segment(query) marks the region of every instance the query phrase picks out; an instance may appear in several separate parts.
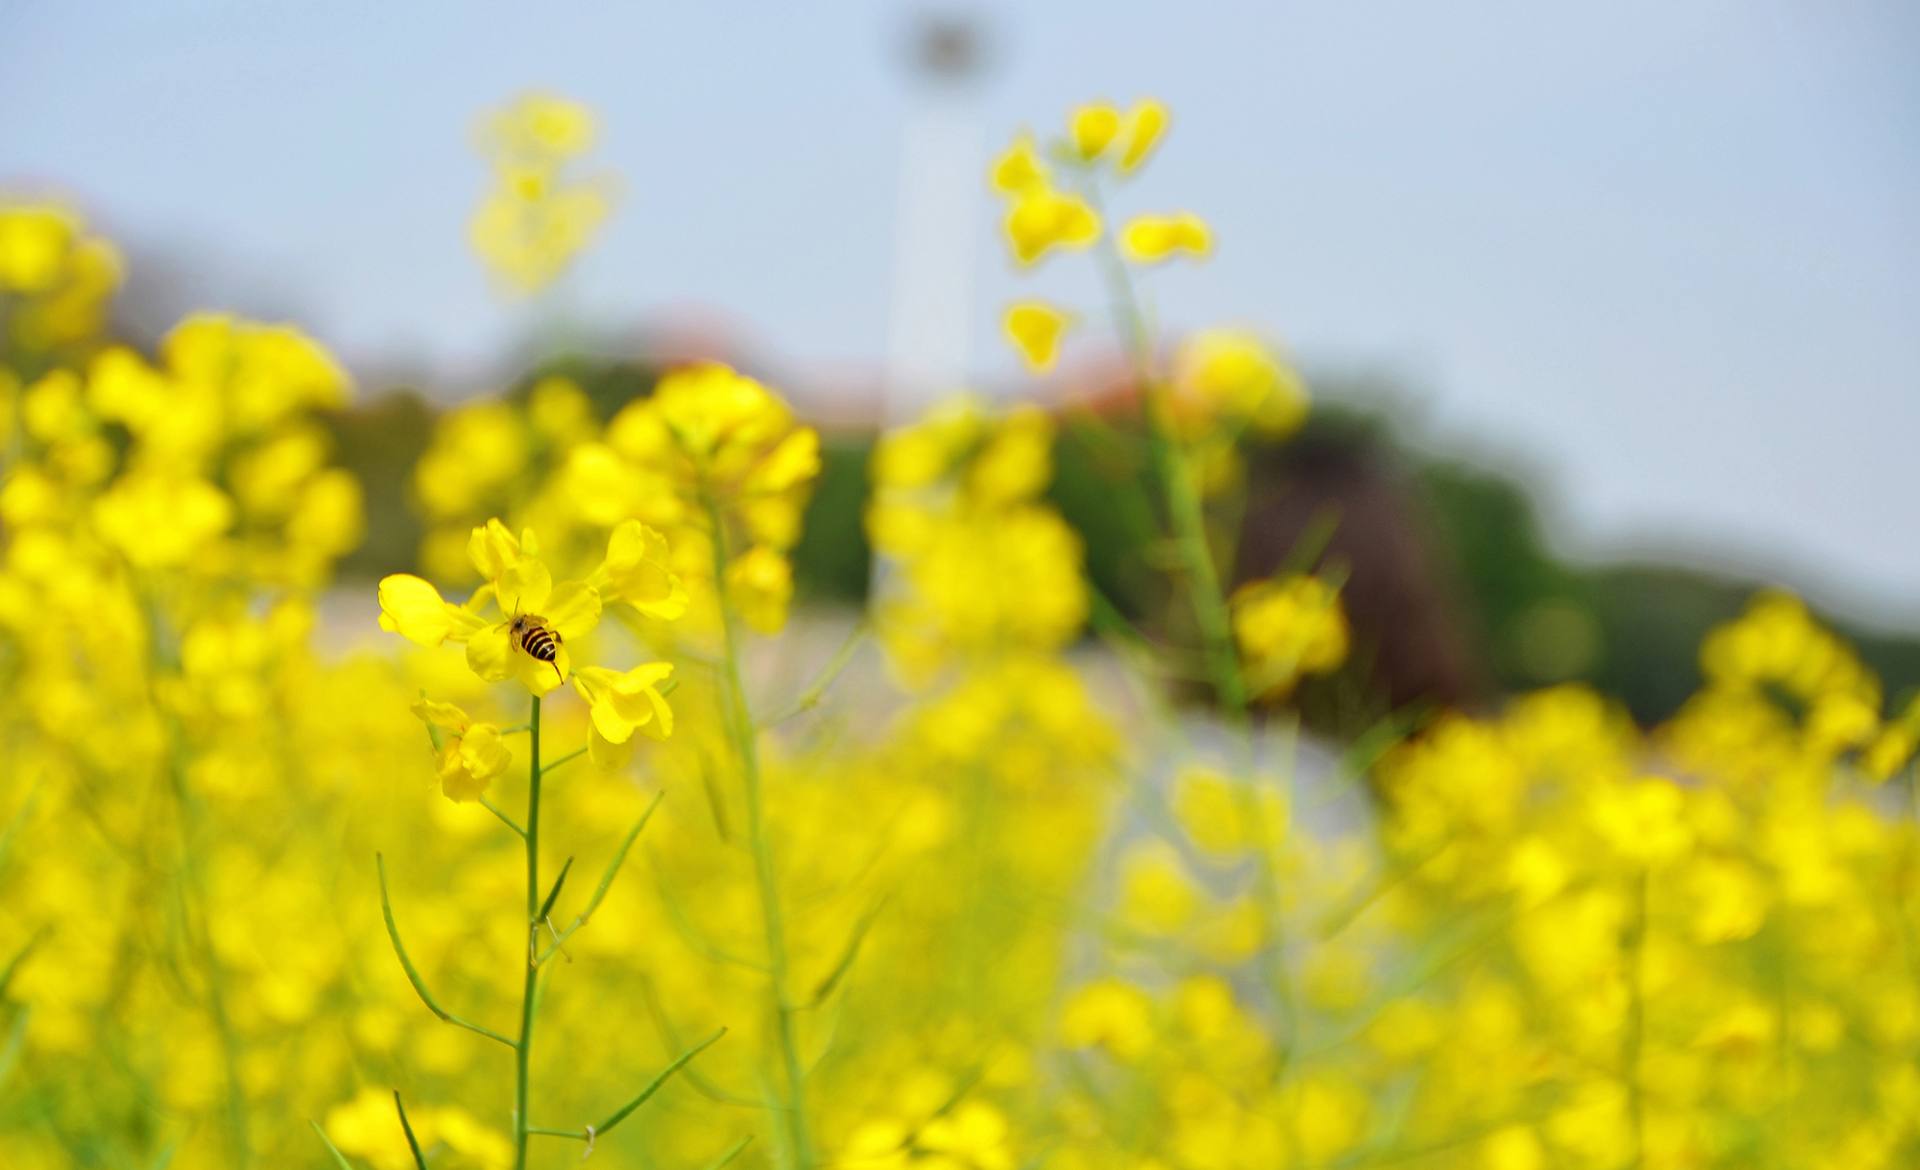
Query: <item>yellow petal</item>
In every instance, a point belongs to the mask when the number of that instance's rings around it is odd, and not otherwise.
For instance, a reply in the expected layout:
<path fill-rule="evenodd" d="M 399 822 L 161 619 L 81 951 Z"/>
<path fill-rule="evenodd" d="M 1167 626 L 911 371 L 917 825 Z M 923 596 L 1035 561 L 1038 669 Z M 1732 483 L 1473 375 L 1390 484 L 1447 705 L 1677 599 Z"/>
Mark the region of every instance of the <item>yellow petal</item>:
<path fill-rule="evenodd" d="M 414 701 L 410 708 L 415 715 L 430 726 L 457 733 L 464 733 L 471 722 L 470 717 L 458 705 L 423 699 Z"/>
<path fill-rule="evenodd" d="M 497 595 L 501 609 L 509 614 L 526 614 L 544 616 L 543 608 L 548 602 L 552 588 L 551 573 L 538 559 L 526 558 L 507 566 L 498 582 Z"/>
<path fill-rule="evenodd" d="M 678 577 L 669 570 L 669 552 L 665 536 L 635 520 L 627 520 L 616 526 L 610 536 L 607 555 L 590 580 L 605 601 L 622 602 L 631 605 L 645 615 L 665 620 L 675 620 L 686 612 L 688 596 Z"/>
<path fill-rule="evenodd" d="M 611 771 L 624 767 L 631 759 L 634 753 L 634 744 L 630 736 L 620 742 L 609 741 L 601 734 L 596 724 L 590 728 L 588 755 L 590 760 L 600 770 Z"/>
<path fill-rule="evenodd" d="M 384 627 L 424 646 L 438 646 L 455 631 L 457 619 L 452 613 L 458 609 L 447 604 L 432 584 L 419 577 L 407 574 L 396 574 L 381 579 L 378 589 Z"/>
<path fill-rule="evenodd" d="M 1121 157 L 1118 164 L 1119 173 L 1129 174 L 1140 166 L 1157 145 L 1166 130 L 1169 118 L 1166 107 L 1154 99 L 1143 99 L 1135 104 L 1128 115 Z"/>
<path fill-rule="evenodd" d="M 1211 232 L 1204 220 L 1194 214 L 1185 212 L 1167 216 L 1143 215 L 1129 222 L 1124 229 L 1121 239 L 1122 250 L 1128 259 L 1137 263 L 1157 263 L 1183 252 L 1197 258 L 1208 256 L 1212 247 Z"/>
<path fill-rule="evenodd" d="M 597 624 L 601 614 L 602 604 L 600 596 L 594 589 L 581 582 L 565 582 L 554 588 L 541 614 L 563 639 L 571 640 L 589 633 Z"/>
<path fill-rule="evenodd" d="M 467 644 L 467 663 L 475 674 L 490 682 L 504 681 L 513 675 L 513 658 L 519 653 L 512 646 L 507 624 L 503 622 L 494 625 L 470 638 Z"/>
<path fill-rule="evenodd" d="M 1022 301 L 1009 306 L 1003 319 L 1003 330 L 1008 340 L 1019 352 L 1030 370 L 1042 373 L 1052 369 L 1056 362 L 1060 340 L 1072 321 L 1069 315 L 1044 302 L 1036 301 Z"/>
<path fill-rule="evenodd" d="M 1038 155 L 1031 135 L 1023 133 L 996 161 L 991 171 L 991 182 L 994 189 L 1002 194 L 1016 195 L 1038 187 L 1044 187 L 1048 181 L 1048 170 Z"/>
<path fill-rule="evenodd" d="M 520 544 L 500 520 L 495 518 L 472 530 L 468 545 L 469 558 L 484 581 L 497 581 L 509 566 L 521 559 L 522 551 Z"/>
<path fill-rule="evenodd" d="M 516 646 L 510 650 L 510 668 L 513 675 L 534 695 L 543 696 L 562 684 L 570 671 L 570 655 L 566 645 L 556 646 L 556 655 L 552 662 L 539 661 Z"/>
<path fill-rule="evenodd" d="M 1101 228 L 1100 216 L 1080 197 L 1041 188 L 1024 194 L 1010 211 L 1005 223 L 1005 231 L 1016 258 L 1022 264 L 1033 264 L 1055 248 L 1085 248 L 1098 240 Z"/>
<path fill-rule="evenodd" d="M 1078 107 L 1073 111 L 1070 122 L 1070 133 L 1075 153 L 1084 161 L 1094 161 L 1105 153 L 1121 130 L 1122 120 L 1120 112 L 1109 104 L 1095 103 Z"/>

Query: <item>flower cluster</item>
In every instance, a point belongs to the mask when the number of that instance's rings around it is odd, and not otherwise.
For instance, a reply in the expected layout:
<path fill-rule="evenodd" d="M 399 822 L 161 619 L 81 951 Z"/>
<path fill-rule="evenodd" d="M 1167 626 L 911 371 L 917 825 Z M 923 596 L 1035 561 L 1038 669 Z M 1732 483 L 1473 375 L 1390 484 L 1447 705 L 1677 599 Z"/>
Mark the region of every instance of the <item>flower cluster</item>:
<path fill-rule="evenodd" d="M 612 208 L 611 186 L 604 178 L 574 179 L 566 174 L 569 164 L 592 147 L 595 129 L 592 112 L 578 103 L 552 95 L 531 93 L 484 119 L 478 142 L 492 169 L 495 184 L 484 197 L 469 226 L 471 244 L 503 284 L 521 294 L 533 294 L 553 282 L 590 243 Z"/>
<path fill-rule="evenodd" d="M 320 346 L 289 327 L 192 316 L 150 353 L 100 334 L 114 253 L 64 211 L 0 206 L 0 909 L 0 1141 L 7 1167 L 332 1165 L 517 1170 L 585 1152 L 596 1166 L 1132 1170 L 1408 1165 L 1506 1170 L 1783 1166 L 1891 1170 L 1920 1160 L 1920 830 L 1913 815 L 1920 709 L 1795 598 L 1767 593 L 1704 640 L 1699 692 L 1666 724 L 1642 729 L 1605 696 L 1570 685 L 1463 712 L 1403 712 L 1357 744 L 1319 743 L 1285 710 L 1290 691 L 1353 653 L 1340 593 L 1353 569 L 1296 551 L 1282 566 L 1237 564 L 1234 456 L 1243 438 L 1292 434 L 1308 409 L 1303 385 L 1275 350 L 1246 331 L 1202 331 L 1163 358 L 1130 283 L 1139 265 L 1208 250 L 1205 225 L 1177 212 L 1104 230 L 1097 183 L 1133 174 L 1163 135 L 1165 110 L 1084 106 L 1046 151 L 1025 139 L 996 168 L 1017 259 L 1106 246 L 1144 408 L 1137 425 L 957 398 L 878 441 L 865 519 L 879 562 L 875 595 L 838 654 L 814 654 L 829 618 L 789 621 L 794 549 L 820 467 L 820 439 L 770 387 L 719 364 L 682 367 L 603 414 L 565 378 L 446 411 L 411 479 L 428 526 L 417 569 L 328 591 L 337 561 L 359 538 L 362 488 L 333 461 L 328 424 L 349 382 Z M 1088 583 L 1080 539 L 1049 495 L 1071 441 L 1121 469 L 1100 505 L 1143 530 L 1158 607 L 1127 613 Z M 549 180 L 591 137 L 584 110 L 535 101 L 490 126 L 491 148 Z M 1030 356 L 1052 361 L 1068 316 L 1034 301 L 1006 321 Z M 863 629 L 876 629 L 896 678 L 861 657 Z"/>

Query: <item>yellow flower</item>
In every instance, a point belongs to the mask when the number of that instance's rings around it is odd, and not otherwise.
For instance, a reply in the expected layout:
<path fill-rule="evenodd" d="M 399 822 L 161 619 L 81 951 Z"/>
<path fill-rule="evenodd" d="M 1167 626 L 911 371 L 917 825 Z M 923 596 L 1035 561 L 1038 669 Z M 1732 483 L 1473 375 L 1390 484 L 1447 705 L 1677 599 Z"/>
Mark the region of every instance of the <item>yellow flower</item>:
<path fill-rule="evenodd" d="M 1005 231 L 1016 258 L 1022 265 L 1033 265 L 1054 249 L 1079 249 L 1091 246 L 1101 235 L 1100 217 L 1084 199 L 1043 186 L 1024 191 L 1010 209 L 1005 224 Z"/>
<path fill-rule="evenodd" d="M 573 678 L 575 689 L 589 705 L 591 731 L 589 741 L 589 757 L 602 768 L 620 767 L 631 754 L 631 739 L 635 731 L 655 740 L 665 740 L 673 730 L 673 714 L 658 686 L 672 674 L 673 666 L 665 662 L 644 663 L 624 672 L 598 667 L 583 667 Z"/>
<path fill-rule="evenodd" d="M 756 545 L 737 558 L 727 567 L 727 583 L 729 594 L 741 617 L 749 627 L 763 634 L 777 633 L 784 625 L 793 590 L 793 575 L 790 562 L 783 554 L 765 545 Z"/>
<path fill-rule="evenodd" d="M 156 472 L 137 472 L 122 478 L 94 502 L 94 520 L 102 536 L 138 568 L 177 567 L 188 563 L 233 524 L 233 506 L 227 495 L 199 478 L 172 476 Z"/>
<path fill-rule="evenodd" d="M 1021 195 L 1034 189 L 1045 189 L 1049 183 L 1049 170 L 1037 154 L 1032 136 L 1023 133 L 996 161 L 990 173 L 990 181 L 996 191 L 1005 195 Z"/>
<path fill-rule="evenodd" d="M 688 608 L 688 594 L 680 578 L 670 570 L 668 542 L 662 534 L 634 520 L 627 520 L 616 526 L 610 536 L 606 557 L 588 580 L 605 602 L 627 603 L 644 616 L 672 621 L 682 616 Z"/>
<path fill-rule="evenodd" d="M 535 695 L 543 695 L 564 681 L 571 668 L 567 643 L 588 633 L 598 622 L 602 606 L 600 594 L 586 582 L 565 582 L 556 586 L 546 565 L 525 549 L 497 519 L 473 530 L 468 546 L 473 566 L 487 582 L 463 607 L 445 601 L 431 583 L 410 574 L 394 574 L 380 581 L 381 627 L 425 646 L 465 642 L 470 670 L 489 682 L 516 678 Z M 530 629 L 550 632 L 556 640 L 552 662 L 538 659 L 527 649 Z M 490 600 L 498 605 L 502 618 L 491 623 L 477 612 Z"/>
<path fill-rule="evenodd" d="M 1281 437 L 1297 429 L 1306 418 L 1308 407 L 1307 389 L 1299 375 L 1256 336 L 1232 329 L 1211 329 L 1196 334 L 1182 346 L 1175 364 L 1175 385 L 1183 404 L 1249 421 L 1270 437 Z"/>
<path fill-rule="evenodd" d="M 50 288 L 59 280 L 68 252 L 78 234 L 78 228 L 71 216 L 59 208 L 48 206 L 0 207 L 0 291 L 33 293 Z"/>
<path fill-rule="evenodd" d="M 493 164 L 497 183 L 482 201 L 469 226 L 470 243 L 502 282 L 523 294 L 537 291 L 555 279 L 590 241 L 612 209 L 611 184 L 600 178 L 569 182 L 561 177 L 568 160 L 590 148 L 595 129 L 591 112 L 578 103 L 544 94 L 531 94 L 486 119 L 480 137 L 480 147 Z"/>
<path fill-rule="evenodd" d="M 584 104 L 551 94 L 536 92 L 522 95 L 510 105 L 489 115 L 483 124 L 481 145 L 490 152 L 500 154 L 566 157 L 584 152 L 592 146 L 595 129 L 594 115 Z"/>
<path fill-rule="evenodd" d="M 1118 170 L 1123 175 L 1130 174 L 1142 164 L 1164 135 L 1169 120 L 1167 108 L 1155 99 L 1141 99 L 1129 111 L 1123 133 L 1121 157 L 1118 161 Z"/>
<path fill-rule="evenodd" d="M 427 724 L 438 754 L 437 774 L 444 796 L 455 802 L 473 801 L 483 794 L 493 780 L 506 772 L 513 761 L 497 724 L 473 721 L 464 710 L 451 704 L 422 699 L 410 705 L 413 713 Z"/>
<path fill-rule="evenodd" d="M 1247 661 L 1249 686 L 1257 693 L 1286 694 L 1303 675 L 1330 673 L 1344 661 L 1349 647 L 1349 630 L 1336 588 L 1311 575 L 1293 575 L 1281 579 L 1255 582 L 1241 588 L 1232 599 L 1233 630 Z"/>
<path fill-rule="evenodd" d="M 1165 216 L 1144 215 L 1135 218 L 1126 225 L 1121 238 L 1122 251 L 1130 261 L 1143 264 L 1163 262 L 1180 252 L 1201 259 L 1210 254 L 1212 245 L 1210 229 L 1200 217 L 1191 213 L 1183 212 Z"/>
<path fill-rule="evenodd" d="M 1070 134 L 1073 150 L 1082 161 L 1091 162 L 1103 155 L 1118 135 L 1122 127 L 1122 116 L 1116 108 L 1107 103 L 1093 103 L 1075 108 L 1070 119 Z"/>
<path fill-rule="evenodd" d="M 1063 1011 L 1060 1029 L 1062 1041 L 1071 1048 L 1102 1047 L 1122 1061 L 1133 1062 L 1144 1056 L 1153 1044 L 1152 1006 L 1145 993 L 1136 986 L 1113 979 L 1103 979 L 1082 987 L 1070 997 Z"/>
<path fill-rule="evenodd" d="M 1003 318 L 1004 333 L 1021 355 L 1030 370 L 1045 373 L 1056 364 L 1060 340 L 1072 322 L 1071 316 L 1046 303 L 1037 301 L 1022 301 L 1009 306 Z"/>

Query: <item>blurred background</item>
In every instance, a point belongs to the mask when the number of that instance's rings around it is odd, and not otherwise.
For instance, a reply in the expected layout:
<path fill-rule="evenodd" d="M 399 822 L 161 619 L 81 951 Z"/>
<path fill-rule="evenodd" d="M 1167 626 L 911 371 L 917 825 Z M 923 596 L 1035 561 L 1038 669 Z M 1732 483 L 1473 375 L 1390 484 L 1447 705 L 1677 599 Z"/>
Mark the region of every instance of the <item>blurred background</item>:
<path fill-rule="evenodd" d="M 1234 320 L 1284 339 L 1311 378 L 1317 413 L 1304 441 L 1251 457 L 1244 576 L 1258 575 L 1328 516 L 1357 575 L 1348 601 L 1385 693 L 1458 702 L 1565 678 L 1592 680 L 1652 721 L 1695 689 L 1694 647 L 1759 584 L 1793 588 L 1852 636 L 1895 695 L 1920 681 L 1920 542 L 1901 520 L 1920 426 L 1920 9 L 1889 2 L 1554 5 L 1112 4 L 643 5 L 540 12 L 505 4 L 265 6 L 236 3 L 0 5 L 0 192 L 66 199 L 127 253 L 116 331 L 144 344 L 193 308 L 295 321 L 340 356 L 361 386 L 355 407 L 334 419 L 342 461 L 368 485 L 370 538 L 346 568 L 364 578 L 412 564 L 421 533 L 408 478 L 439 410 L 485 393 L 523 393 L 548 371 L 573 374 L 609 413 L 672 361 L 725 356 L 779 386 L 829 435 L 829 462 L 797 557 L 803 597 L 821 605 L 858 599 L 869 576 L 860 516 L 870 435 L 954 389 L 1093 405 L 1128 393 L 1116 354 L 1089 328 L 1037 385 L 998 336 L 1001 306 L 1019 295 L 1100 304 L 1085 265 L 1018 277 L 1004 257 L 983 176 L 991 155 L 1026 121 L 1092 97 L 1159 96 L 1176 114 L 1164 159 L 1131 193 L 1138 206 L 1198 210 L 1217 234 L 1213 260 L 1154 277 L 1156 319 L 1166 332 Z M 600 116 L 589 166 L 617 185 L 617 208 L 595 243 L 551 291 L 533 303 L 500 295 L 472 254 L 463 225 L 487 178 L 470 133 L 475 113 L 529 87 L 577 97 Z M 1098 477 L 1063 454 L 1056 499 L 1087 539 L 1091 574 L 1127 610 L 1152 610 L 1129 580 L 1141 550 L 1104 519 Z"/>

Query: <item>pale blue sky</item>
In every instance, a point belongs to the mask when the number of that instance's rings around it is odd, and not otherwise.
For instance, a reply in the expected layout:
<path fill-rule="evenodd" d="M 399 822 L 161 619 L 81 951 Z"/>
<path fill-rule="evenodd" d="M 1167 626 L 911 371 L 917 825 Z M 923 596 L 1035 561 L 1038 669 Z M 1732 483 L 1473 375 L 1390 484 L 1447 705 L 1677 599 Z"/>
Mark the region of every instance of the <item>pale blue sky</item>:
<path fill-rule="evenodd" d="M 1213 220 L 1221 254 L 1205 267 L 1155 277 L 1153 293 L 1170 325 L 1239 320 L 1284 336 L 1311 363 L 1402 376 L 1418 428 L 1444 445 L 1486 449 L 1536 469 L 1572 552 L 1652 547 L 1740 565 L 1877 615 L 1920 619 L 1920 538 L 1913 470 L 1920 401 L 1920 6 L 1890 2 L 1132 4 L 1062 0 L 984 5 L 1001 50 L 970 111 L 992 143 L 1089 95 L 1159 94 L 1175 108 L 1177 125 L 1152 173 L 1126 195 L 1129 208 L 1193 207 Z M 911 94 L 894 49 L 908 6 L 882 4 L 64 3 L 0 0 L 0 187 L 64 191 L 136 250 L 158 249 L 209 305 L 293 315 L 356 365 L 424 364 L 447 394 L 466 390 L 522 319 L 491 294 L 462 238 L 483 175 L 466 136 L 476 112 L 525 87 L 549 87 L 592 103 L 604 120 L 599 162 L 625 177 L 621 212 L 572 280 L 573 301 L 599 321 L 628 324 L 693 304 L 725 313 L 796 374 L 877 366 L 886 352 L 895 199 Z M 1095 305 L 1092 282 L 1066 269 L 1020 282 L 990 246 L 991 202 L 980 195 L 973 367 L 984 381 L 1015 376 L 990 327 L 996 305 L 1029 290 Z"/>

